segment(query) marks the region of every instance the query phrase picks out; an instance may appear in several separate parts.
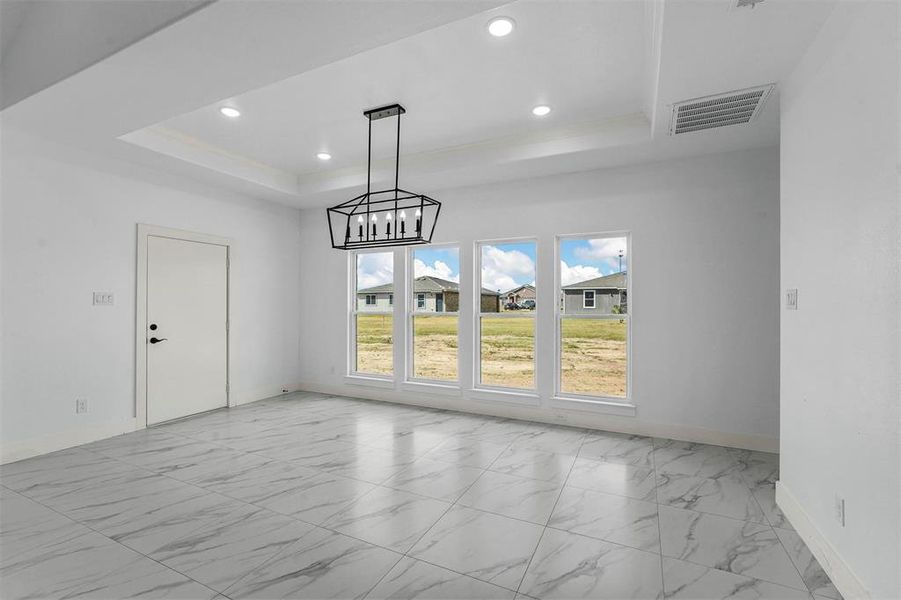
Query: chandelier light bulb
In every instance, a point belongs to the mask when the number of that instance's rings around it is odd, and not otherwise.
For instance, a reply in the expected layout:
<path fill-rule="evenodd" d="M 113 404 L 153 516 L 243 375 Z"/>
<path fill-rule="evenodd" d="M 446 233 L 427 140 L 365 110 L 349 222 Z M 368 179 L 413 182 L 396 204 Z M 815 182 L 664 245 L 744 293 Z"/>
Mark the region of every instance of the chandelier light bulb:
<path fill-rule="evenodd" d="M 358 223 L 362 224 L 364 221 L 364 219 L 362 215 L 361 215 L 359 216 L 358 217 Z"/>
<path fill-rule="evenodd" d="M 377 214 L 373 214 L 371 220 L 374 222 L 378 221 L 377 220 Z"/>
<path fill-rule="evenodd" d="M 391 221 L 392 220 L 392 216 L 391 213 L 389 213 L 386 215 L 386 219 L 387 221 Z"/>
<path fill-rule="evenodd" d="M 421 217 L 421 213 L 422 214 L 420 209 L 416 209 L 415 214 L 416 217 Z"/>
<path fill-rule="evenodd" d="M 400 214 L 400 219 L 405 221 L 406 217 L 405 211 L 401 211 Z"/>

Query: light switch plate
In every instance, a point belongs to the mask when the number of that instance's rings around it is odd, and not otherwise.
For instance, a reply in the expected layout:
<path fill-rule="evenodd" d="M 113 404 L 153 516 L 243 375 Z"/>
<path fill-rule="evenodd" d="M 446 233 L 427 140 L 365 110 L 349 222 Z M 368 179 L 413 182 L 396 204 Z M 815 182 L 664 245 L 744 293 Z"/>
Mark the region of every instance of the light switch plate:
<path fill-rule="evenodd" d="M 786 292 L 786 309 L 791 310 L 798 310 L 798 289 L 787 289 Z"/>
<path fill-rule="evenodd" d="M 114 294 L 111 292 L 93 292 L 93 306 L 110 306 L 114 305 Z"/>

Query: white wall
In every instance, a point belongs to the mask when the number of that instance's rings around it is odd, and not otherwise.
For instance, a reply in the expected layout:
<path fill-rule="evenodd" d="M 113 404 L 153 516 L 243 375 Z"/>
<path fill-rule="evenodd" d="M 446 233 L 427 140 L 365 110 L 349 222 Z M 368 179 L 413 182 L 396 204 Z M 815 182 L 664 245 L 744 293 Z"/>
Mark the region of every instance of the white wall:
<path fill-rule="evenodd" d="M 5 133 L 2 148 L 2 247 L 2 406 L 0 410 L 3 461 L 119 433 L 134 426 L 134 351 L 136 223 L 145 223 L 229 237 L 233 240 L 231 271 L 231 397 L 241 403 L 273 395 L 298 382 L 300 357 L 298 336 L 299 264 L 299 211 L 194 184 L 113 161 L 100 161 L 102 171 L 87 156 Z M 114 307 L 92 307 L 93 290 L 115 292 Z M 88 398 L 89 413 L 75 415 L 75 397 Z"/>
<path fill-rule="evenodd" d="M 444 203 L 434 241 L 461 243 L 461 281 L 472 280 L 473 241 L 522 236 L 538 236 L 538 306 L 554 306 L 554 235 L 627 230 L 632 232 L 633 296 L 629 298 L 633 322 L 632 379 L 636 417 L 552 408 L 554 319 L 549 311 L 539 311 L 538 337 L 540 406 L 532 407 L 482 399 L 468 391 L 456 397 L 400 386 L 401 392 L 346 384 L 346 302 L 333 301 L 347 295 L 347 255 L 330 248 L 323 210 L 303 211 L 301 221 L 305 250 L 301 258 L 301 273 L 316 273 L 320 293 L 301 296 L 302 379 L 307 388 L 377 398 L 387 398 L 494 413 L 773 450 L 777 448 L 778 414 L 779 314 L 778 150 L 771 148 L 708 157 L 445 191 L 427 190 Z M 465 391 L 472 384 L 472 328 L 464 325 L 461 332 L 462 382 Z M 472 299 L 465 293 L 461 298 L 461 323 L 472 323 Z M 402 311 L 402 294 L 394 296 L 396 309 Z"/>
<path fill-rule="evenodd" d="M 131 0 L 124 2 L 113 0 L 67 0 L 63 1 L 5 0 L 0 6 L 0 106 L 5 108 L 105 58 L 204 5 L 207 0 Z"/>
<path fill-rule="evenodd" d="M 781 354 L 781 468 L 780 501 L 814 552 L 818 552 L 846 596 L 858 597 L 865 592 L 876 598 L 899 598 L 901 497 L 899 493 L 899 406 L 901 402 L 899 340 L 901 305 L 899 298 L 899 230 L 898 147 L 898 5 L 894 2 L 847 2 L 838 7 L 781 92 L 781 287 L 799 289 L 799 309 L 782 313 Z M 846 527 L 841 527 L 832 513 L 836 494 L 846 499 Z"/>

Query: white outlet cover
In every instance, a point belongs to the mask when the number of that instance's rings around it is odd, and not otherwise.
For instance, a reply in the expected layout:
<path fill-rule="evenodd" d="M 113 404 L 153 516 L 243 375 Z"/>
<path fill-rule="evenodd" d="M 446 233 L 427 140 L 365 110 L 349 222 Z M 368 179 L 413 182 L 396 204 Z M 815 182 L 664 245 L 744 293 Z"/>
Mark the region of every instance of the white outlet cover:
<path fill-rule="evenodd" d="M 791 310 L 798 310 L 798 289 L 786 289 L 786 309 Z"/>

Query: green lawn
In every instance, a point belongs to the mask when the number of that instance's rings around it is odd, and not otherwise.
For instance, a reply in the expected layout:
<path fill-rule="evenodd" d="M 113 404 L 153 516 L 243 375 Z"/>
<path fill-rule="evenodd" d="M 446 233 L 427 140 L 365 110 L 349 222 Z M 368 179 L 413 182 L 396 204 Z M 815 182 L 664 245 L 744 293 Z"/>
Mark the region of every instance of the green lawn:
<path fill-rule="evenodd" d="M 617 319 L 608 320 L 564 318 L 562 322 L 561 362 L 562 366 L 561 388 L 564 392 L 624 397 L 626 391 L 627 323 Z M 484 384 L 524 388 L 534 388 L 534 318 L 483 317 L 481 323 L 481 379 Z M 442 380 L 457 380 L 457 334 L 458 318 L 454 316 L 430 316 L 414 318 L 414 338 L 413 367 L 415 377 Z M 391 375 L 393 369 L 392 338 L 392 317 L 388 315 L 357 315 L 357 372 Z"/>

